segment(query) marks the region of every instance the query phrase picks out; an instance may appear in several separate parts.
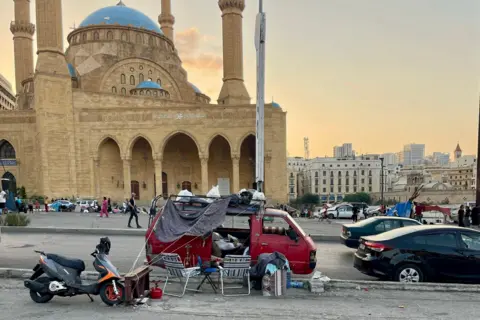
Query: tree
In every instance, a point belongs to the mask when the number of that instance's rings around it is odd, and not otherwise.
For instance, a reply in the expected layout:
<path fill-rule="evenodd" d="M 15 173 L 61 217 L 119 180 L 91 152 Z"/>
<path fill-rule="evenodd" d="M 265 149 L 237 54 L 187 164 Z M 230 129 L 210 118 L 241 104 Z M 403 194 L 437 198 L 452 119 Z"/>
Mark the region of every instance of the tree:
<path fill-rule="evenodd" d="M 320 199 L 319 195 L 315 194 L 307 193 L 301 197 L 301 202 L 304 204 L 317 205 L 320 203 Z"/>
<path fill-rule="evenodd" d="M 26 199 L 27 197 L 26 191 L 24 186 L 19 187 L 21 188 L 17 188 L 17 196 L 21 199 Z"/>
<path fill-rule="evenodd" d="M 357 202 L 362 203 L 371 204 L 372 200 L 369 194 L 364 192 L 358 192 L 360 193 L 350 194 L 345 196 L 344 199 L 345 202 Z"/>

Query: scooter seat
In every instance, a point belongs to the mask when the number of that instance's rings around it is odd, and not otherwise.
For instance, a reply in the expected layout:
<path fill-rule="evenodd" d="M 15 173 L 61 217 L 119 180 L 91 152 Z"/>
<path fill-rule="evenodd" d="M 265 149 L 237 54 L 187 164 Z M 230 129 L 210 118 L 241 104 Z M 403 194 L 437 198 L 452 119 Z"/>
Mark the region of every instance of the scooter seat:
<path fill-rule="evenodd" d="M 85 264 L 83 260 L 79 259 L 73 259 L 65 257 L 60 255 L 54 254 L 47 254 L 47 258 L 52 260 L 57 263 L 65 267 L 73 269 L 80 271 L 84 271 L 85 269 Z"/>

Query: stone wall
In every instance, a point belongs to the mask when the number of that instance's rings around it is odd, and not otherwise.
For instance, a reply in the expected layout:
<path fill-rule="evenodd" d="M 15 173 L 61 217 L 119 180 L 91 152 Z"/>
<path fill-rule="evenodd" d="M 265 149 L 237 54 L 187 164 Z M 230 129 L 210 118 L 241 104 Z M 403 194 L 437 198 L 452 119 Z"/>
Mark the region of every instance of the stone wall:
<path fill-rule="evenodd" d="M 475 190 L 434 190 L 430 191 L 420 191 L 420 194 L 416 201 L 429 203 L 433 203 L 437 204 L 446 203 L 448 198 L 448 203 L 453 204 L 458 204 L 463 203 L 467 201 L 475 201 Z M 402 191 L 400 192 L 384 192 L 384 200 L 407 201 L 411 196 L 413 192 Z M 373 200 L 377 201 L 381 199 L 381 193 L 372 193 L 371 195 Z"/>

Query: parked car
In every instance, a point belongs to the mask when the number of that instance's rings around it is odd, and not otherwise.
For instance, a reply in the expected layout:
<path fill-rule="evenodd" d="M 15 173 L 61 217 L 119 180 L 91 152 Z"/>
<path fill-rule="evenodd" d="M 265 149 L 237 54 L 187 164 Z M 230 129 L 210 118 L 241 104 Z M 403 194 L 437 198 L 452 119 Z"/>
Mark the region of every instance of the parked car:
<path fill-rule="evenodd" d="M 425 226 L 416 226 L 401 228 L 373 236 L 362 237 L 357 251 L 354 258 L 354 267 L 363 273 L 373 276 L 403 282 L 417 282 L 443 280 L 468 281 L 480 282 L 480 232 L 476 230 L 452 226 L 429 225 Z"/>
<path fill-rule="evenodd" d="M 331 219 L 342 218 L 346 218 L 350 219 L 352 217 L 353 213 L 353 207 L 351 204 L 347 203 L 341 203 L 328 208 L 327 213 L 328 218 Z M 318 214 L 314 216 L 316 216 L 320 217 L 325 211 L 325 209 L 321 209 Z"/>
<path fill-rule="evenodd" d="M 75 209 L 76 205 L 66 200 L 56 200 L 56 201 L 48 205 L 49 206 L 49 210 L 53 211 L 64 212 L 73 212 Z"/>
<path fill-rule="evenodd" d="M 419 221 L 407 218 L 399 217 L 382 216 L 380 217 L 372 217 L 353 224 L 344 224 L 342 227 L 342 232 L 340 236 L 340 242 L 350 248 L 358 248 L 360 237 L 374 235 L 400 228 L 411 226 L 422 225 Z"/>

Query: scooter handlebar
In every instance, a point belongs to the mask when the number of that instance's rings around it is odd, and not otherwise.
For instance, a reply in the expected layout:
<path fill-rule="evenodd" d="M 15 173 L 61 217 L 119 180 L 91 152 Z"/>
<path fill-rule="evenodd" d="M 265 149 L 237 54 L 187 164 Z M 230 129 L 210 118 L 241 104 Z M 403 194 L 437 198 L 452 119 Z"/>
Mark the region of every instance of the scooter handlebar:
<path fill-rule="evenodd" d="M 46 253 L 42 251 L 34 250 L 35 253 L 40 253 L 38 254 L 46 255 Z"/>

